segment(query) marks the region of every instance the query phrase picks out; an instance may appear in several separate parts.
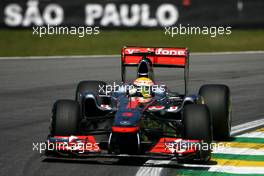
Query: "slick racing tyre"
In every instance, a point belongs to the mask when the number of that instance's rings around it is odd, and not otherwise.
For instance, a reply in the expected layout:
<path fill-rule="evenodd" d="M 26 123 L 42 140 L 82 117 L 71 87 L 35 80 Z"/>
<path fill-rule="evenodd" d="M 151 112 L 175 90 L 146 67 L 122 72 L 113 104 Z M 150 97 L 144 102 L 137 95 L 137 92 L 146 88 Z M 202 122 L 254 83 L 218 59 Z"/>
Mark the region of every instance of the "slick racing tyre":
<path fill-rule="evenodd" d="M 210 114 L 207 106 L 206 105 L 198 104 L 189 104 L 184 107 L 183 112 L 183 138 L 185 139 L 202 140 L 202 142 L 198 147 L 199 153 L 197 153 L 196 157 L 195 157 L 191 159 L 181 159 L 178 161 L 183 162 L 201 162 L 203 163 L 209 161 L 211 157 L 211 152 L 212 132 L 212 128 Z"/>
<path fill-rule="evenodd" d="M 203 99 L 204 102 L 208 107 L 211 115 L 213 127 L 213 139 L 216 140 L 226 140 L 230 137 L 231 125 L 231 104 L 230 91 L 228 87 L 229 86 L 224 85 L 210 84 L 206 85 L 204 85 L 200 88 L 199 93 L 199 94 Z"/>
<path fill-rule="evenodd" d="M 189 104 L 184 107 L 183 112 L 183 138 L 187 139 L 202 140 L 210 142 L 212 141 L 212 132 L 210 116 L 209 111 L 206 105 L 190 104 Z"/>
<path fill-rule="evenodd" d="M 54 136 L 67 136 L 74 135 L 78 134 L 78 128 L 80 120 L 80 110 L 79 105 L 76 101 L 72 100 L 59 100 L 54 104 L 53 108 L 53 112 L 51 124 L 51 135 Z"/>
<path fill-rule="evenodd" d="M 82 81 L 78 84 L 75 95 L 75 100 L 79 103 L 81 111 L 81 114 L 83 118 L 89 116 L 93 116 L 97 114 L 96 110 L 95 112 L 96 106 L 95 108 L 95 103 L 101 104 L 101 103 L 105 104 L 107 103 L 107 99 L 105 98 L 99 98 L 98 94 L 104 94 L 104 92 L 102 92 L 102 88 L 106 89 L 105 88 L 106 83 L 102 81 Z M 84 97 L 86 93 L 92 93 L 95 97 L 95 102 L 93 101 L 85 103 L 89 106 L 86 107 L 84 101 Z"/>
<path fill-rule="evenodd" d="M 81 104 L 81 99 L 83 95 L 87 92 L 88 92 L 92 93 L 96 95 L 100 93 L 102 94 L 105 92 L 98 92 L 101 91 L 100 88 L 101 87 L 105 87 L 106 83 L 102 81 L 81 81 L 77 86 L 77 88 L 75 94 L 75 100 Z"/>

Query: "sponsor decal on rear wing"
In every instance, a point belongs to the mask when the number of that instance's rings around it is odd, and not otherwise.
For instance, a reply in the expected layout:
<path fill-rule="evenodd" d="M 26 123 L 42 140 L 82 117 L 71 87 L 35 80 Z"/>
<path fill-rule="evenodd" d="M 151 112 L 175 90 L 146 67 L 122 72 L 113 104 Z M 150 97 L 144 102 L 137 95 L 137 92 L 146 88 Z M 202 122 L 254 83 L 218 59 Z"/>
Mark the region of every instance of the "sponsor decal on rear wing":
<path fill-rule="evenodd" d="M 121 55 L 122 63 L 123 66 L 135 66 L 139 63 L 143 56 L 146 57 L 151 60 L 153 66 L 160 67 L 174 67 L 183 68 L 187 67 L 188 63 L 189 52 L 187 48 L 180 48 L 160 47 L 124 47 L 123 46 Z"/>
<path fill-rule="evenodd" d="M 122 48 L 121 55 L 121 72 L 122 82 L 126 82 L 126 67 L 131 66 L 138 66 L 140 62 L 144 59 L 145 60 L 149 60 L 154 67 L 167 67 L 184 68 L 184 77 L 185 91 L 185 95 L 189 94 L 188 93 L 188 89 L 189 67 L 189 51 L 187 48 L 173 47 L 144 47 L 130 46 L 126 46 Z"/>

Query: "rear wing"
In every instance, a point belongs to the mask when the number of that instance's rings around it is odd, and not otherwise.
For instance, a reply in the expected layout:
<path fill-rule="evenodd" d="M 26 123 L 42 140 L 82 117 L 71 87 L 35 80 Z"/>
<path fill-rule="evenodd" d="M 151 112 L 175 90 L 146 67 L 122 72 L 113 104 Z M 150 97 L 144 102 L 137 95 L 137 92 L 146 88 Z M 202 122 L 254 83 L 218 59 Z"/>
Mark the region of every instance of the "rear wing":
<path fill-rule="evenodd" d="M 188 94 L 188 87 L 189 65 L 189 50 L 186 48 L 161 47 L 136 47 L 131 46 L 127 47 L 123 47 L 121 53 L 121 63 L 122 71 L 121 75 L 122 77 L 122 81 L 125 82 L 126 68 L 126 67 L 131 66 L 138 66 L 138 64 L 142 59 L 144 57 L 148 58 L 151 62 L 153 67 L 167 67 L 184 68 L 185 93 L 186 94 Z"/>

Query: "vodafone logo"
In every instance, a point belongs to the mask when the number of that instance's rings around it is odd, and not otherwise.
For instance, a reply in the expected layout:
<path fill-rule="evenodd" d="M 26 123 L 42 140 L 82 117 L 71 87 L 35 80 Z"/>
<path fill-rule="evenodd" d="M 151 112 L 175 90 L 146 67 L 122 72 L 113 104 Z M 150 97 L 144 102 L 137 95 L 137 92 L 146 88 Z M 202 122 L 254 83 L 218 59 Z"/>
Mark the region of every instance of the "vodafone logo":
<path fill-rule="evenodd" d="M 155 54 L 158 55 L 165 55 L 180 56 L 185 56 L 185 50 L 173 49 L 167 49 L 160 48 L 156 49 L 156 50 Z"/>
<path fill-rule="evenodd" d="M 135 49 L 126 49 L 127 53 L 129 54 L 133 54 L 135 51 Z"/>
<path fill-rule="evenodd" d="M 170 48 L 165 49 L 163 48 L 158 48 L 155 50 L 155 54 L 158 55 L 164 55 L 179 56 L 185 56 L 186 54 L 186 53 L 185 49 L 178 49 L 174 48 L 176 49 Z M 144 49 L 138 49 L 132 48 L 128 48 L 125 50 L 125 54 L 129 54 L 140 53 L 148 52 Z M 152 48 L 147 51 L 154 51 L 154 49 Z"/>

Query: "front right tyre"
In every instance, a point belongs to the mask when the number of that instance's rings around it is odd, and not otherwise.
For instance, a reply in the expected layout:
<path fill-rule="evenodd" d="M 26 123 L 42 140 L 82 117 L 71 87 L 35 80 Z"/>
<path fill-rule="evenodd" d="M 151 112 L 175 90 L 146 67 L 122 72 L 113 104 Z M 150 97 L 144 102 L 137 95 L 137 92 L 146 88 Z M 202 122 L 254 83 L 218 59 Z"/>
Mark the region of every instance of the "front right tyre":
<path fill-rule="evenodd" d="M 184 106 L 182 119 L 183 125 L 183 132 L 182 136 L 184 139 L 199 140 L 201 141 L 200 146 L 198 146 L 199 153 L 197 154 L 196 158 L 195 158 L 190 161 L 193 161 L 206 162 L 210 160 L 211 154 L 212 131 L 212 128 L 210 114 L 209 110 L 207 106 L 202 104 L 189 104 Z"/>
<path fill-rule="evenodd" d="M 206 105 L 190 104 L 186 105 L 183 110 L 183 137 L 187 139 L 202 140 L 208 141 L 211 142 L 212 140 L 212 131 L 210 115 L 209 111 Z"/>

